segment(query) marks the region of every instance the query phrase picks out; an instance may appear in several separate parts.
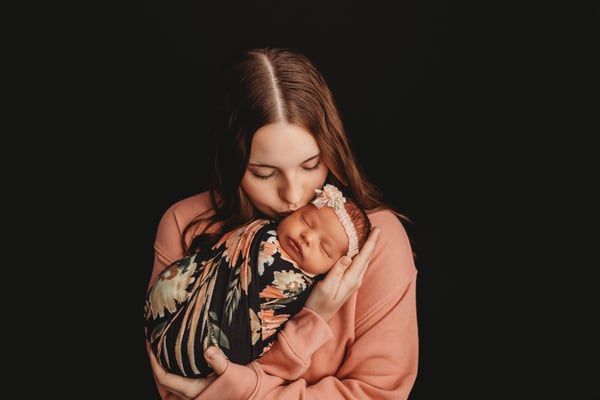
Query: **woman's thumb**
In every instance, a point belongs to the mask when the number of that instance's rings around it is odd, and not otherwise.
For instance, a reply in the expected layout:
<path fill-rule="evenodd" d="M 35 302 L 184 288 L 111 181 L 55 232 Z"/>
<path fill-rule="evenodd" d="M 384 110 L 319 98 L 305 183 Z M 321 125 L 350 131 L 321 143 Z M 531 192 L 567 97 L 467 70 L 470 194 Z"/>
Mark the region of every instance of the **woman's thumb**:
<path fill-rule="evenodd" d="M 228 364 L 228 360 L 216 347 L 212 346 L 205 349 L 204 356 L 206 360 L 208 365 L 213 369 L 216 374 L 220 375 L 226 371 Z"/>
<path fill-rule="evenodd" d="M 339 273 L 343 274 L 350 265 L 352 261 L 348 256 L 342 256 L 337 263 L 340 266 L 336 269 L 340 272 Z"/>
<path fill-rule="evenodd" d="M 351 264 L 352 260 L 348 256 L 344 256 L 340 259 L 340 263 L 346 268 Z"/>

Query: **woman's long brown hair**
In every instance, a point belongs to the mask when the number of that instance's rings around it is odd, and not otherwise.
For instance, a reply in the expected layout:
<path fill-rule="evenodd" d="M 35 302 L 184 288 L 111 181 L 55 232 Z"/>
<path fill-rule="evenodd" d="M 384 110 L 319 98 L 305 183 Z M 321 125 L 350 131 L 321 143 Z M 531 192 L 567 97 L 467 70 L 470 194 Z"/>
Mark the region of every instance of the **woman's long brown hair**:
<path fill-rule="evenodd" d="M 362 208 L 371 210 L 383 207 L 392 209 L 383 203 L 381 193 L 367 178 L 361 169 L 351 149 L 336 102 L 323 76 L 306 56 L 290 48 L 259 48 L 246 50 L 224 75 L 221 84 L 222 95 L 216 108 L 220 113 L 217 117 L 213 139 L 214 149 L 208 187 L 213 209 L 190 222 L 183 232 L 182 244 L 187 253 L 193 253 L 203 246 L 210 245 L 225 232 L 247 223 L 258 216 L 254 207 L 241 189 L 240 184 L 248 163 L 253 135 L 262 126 L 282 121 L 302 127 L 313 134 L 321 152 L 322 159 L 329 170 L 327 181 L 339 187 Z M 186 239 L 195 226 L 203 222 L 207 222 L 201 234 L 196 236 L 188 247 Z M 211 234 L 205 233 L 208 228 L 219 223 L 219 227 Z"/>

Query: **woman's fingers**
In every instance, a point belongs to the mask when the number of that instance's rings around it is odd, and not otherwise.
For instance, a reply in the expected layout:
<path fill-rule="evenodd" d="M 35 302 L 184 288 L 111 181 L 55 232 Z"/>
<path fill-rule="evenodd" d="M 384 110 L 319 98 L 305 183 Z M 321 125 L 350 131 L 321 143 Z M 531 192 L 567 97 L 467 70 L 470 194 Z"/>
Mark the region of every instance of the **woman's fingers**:
<path fill-rule="evenodd" d="M 149 352 L 151 367 L 154 375 L 157 382 L 170 392 L 182 399 L 192 399 L 196 397 L 211 383 L 216 379 L 216 376 L 212 376 L 207 378 L 189 378 L 167 372 L 158 362 L 153 352 Z"/>
<path fill-rule="evenodd" d="M 370 232 L 369 236 L 359 252 L 354 258 L 350 266 L 346 270 L 342 279 L 349 287 L 355 286 L 355 288 L 352 292 L 360 287 L 362 280 L 367 268 L 381 230 L 379 228 L 375 228 Z"/>
<path fill-rule="evenodd" d="M 161 381 L 167 373 L 159 364 L 153 352 L 149 352 L 149 356 L 151 368 L 154 375 L 157 380 Z"/>
<path fill-rule="evenodd" d="M 220 350 L 213 346 L 212 346 L 205 349 L 204 355 L 208 365 L 212 368 L 217 375 L 223 374 L 227 368 L 229 362 Z"/>

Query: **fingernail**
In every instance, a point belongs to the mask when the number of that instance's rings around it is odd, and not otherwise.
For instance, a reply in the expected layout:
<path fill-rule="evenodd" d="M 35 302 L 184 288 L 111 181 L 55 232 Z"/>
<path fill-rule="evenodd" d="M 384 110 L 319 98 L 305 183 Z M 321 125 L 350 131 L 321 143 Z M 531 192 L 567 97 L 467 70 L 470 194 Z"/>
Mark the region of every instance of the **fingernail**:
<path fill-rule="evenodd" d="M 215 348 L 211 347 L 209 347 L 205 352 L 205 357 L 209 359 L 211 359 L 217 355 L 217 352 Z"/>
<path fill-rule="evenodd" d="M 348 266 L 351 264 L 351 259 L 349 257 L 345 256 L 340 260 L 341 264 L 347 267 Z"/>

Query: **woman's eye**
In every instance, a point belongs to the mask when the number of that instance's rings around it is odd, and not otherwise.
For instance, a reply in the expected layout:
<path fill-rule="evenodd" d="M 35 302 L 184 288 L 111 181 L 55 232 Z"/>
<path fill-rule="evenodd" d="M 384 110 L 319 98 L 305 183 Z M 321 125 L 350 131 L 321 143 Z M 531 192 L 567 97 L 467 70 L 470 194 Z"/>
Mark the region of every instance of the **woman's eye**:
<path fill-rule="evenodd" d="M 263 175 L 265 174 L 260 174 L 254 171 L 251 171 L 252 175 L 257 178 L 265 180 L 270 178 L 274 176 L 275 174 L 275 172 L 269 173 L 271 174 Z"/>
<path fill-rule="evenodd" d="M 315 170 L 319 168 L 321 164 L 321 163 L 320 159 L 313 164 L 304 166 L 303 168 L 306 170 Z"/>

